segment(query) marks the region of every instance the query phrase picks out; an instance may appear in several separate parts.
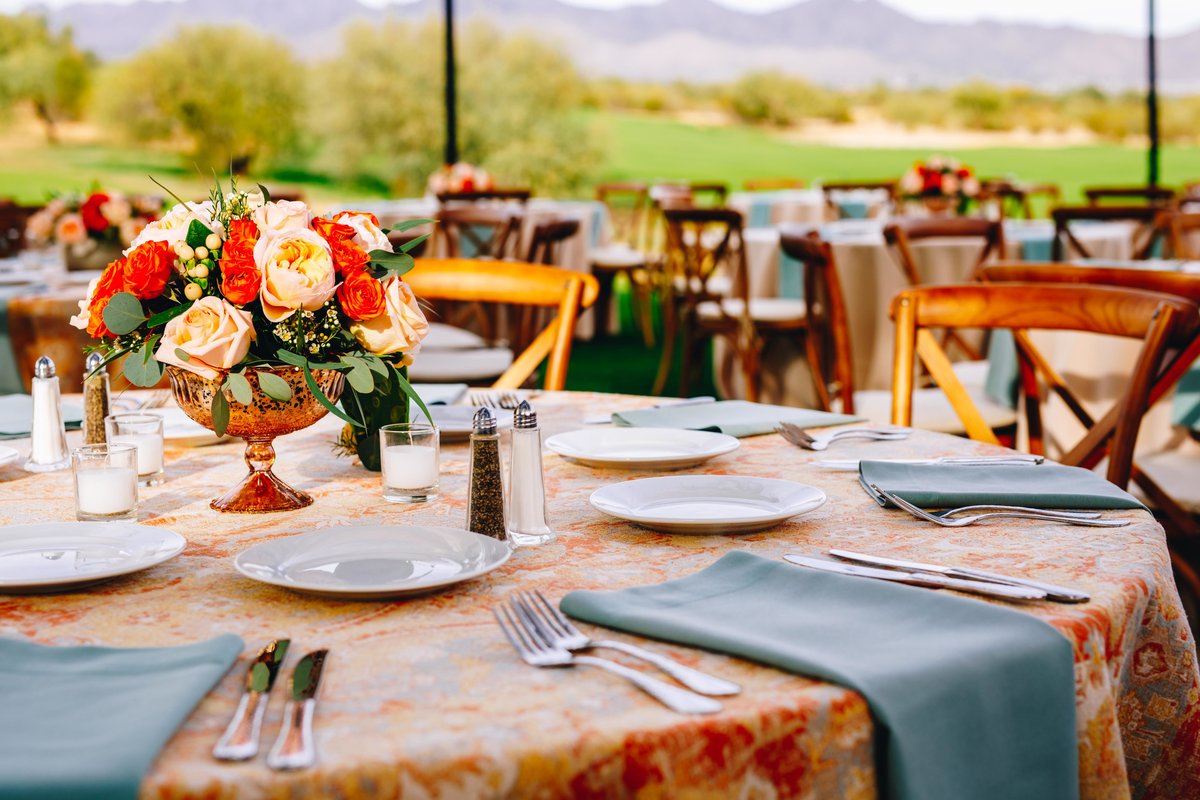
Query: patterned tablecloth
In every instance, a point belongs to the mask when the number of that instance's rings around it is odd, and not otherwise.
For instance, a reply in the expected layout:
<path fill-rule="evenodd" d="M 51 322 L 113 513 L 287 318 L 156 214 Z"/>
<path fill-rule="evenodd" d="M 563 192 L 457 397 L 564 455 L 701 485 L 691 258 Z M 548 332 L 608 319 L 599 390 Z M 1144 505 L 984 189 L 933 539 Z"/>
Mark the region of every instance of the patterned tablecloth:
<path fill-rule="evenodd" d="M 1147 514 L 1123 511 L 1134 523 L 1122 529 L 1083 529 L 1023 521 L 944 531 L 876 506 L 858 487 L 854 473 L 825 472 L 812 464 L 815 454 L 793 448 L 774 435 L 743 440 L 739 451 L 708 463 L 703 472 L 782 477 L 818 485 L 830 496 L 826 506 L 773 530 L 743 536 L 668 536 L 606 518 L 587 504 L 590 492 L 604 484 L 646 474 L 594 470 L 545 456 L 551 516 L 561 538 L 551 546 L 519 553 L 489 577 L 422 598 L 391 602 L 341 602 L 307 597 L 241 578 L 231 567 L 234 555 L 254 543 L 311 529 L 358 523 L 464 524 L 467 446 L 443 445 L 443 498 L 427 506 L 405 508 L 383 502 L 378 478 L 330 451 L 335 425 L 329 420 L 278 442 L 280 475 L 316 496 L 315 505 L 303 511 L 267 516 L 219 515 L 206 502 L 241 476 L 240 445 L 168 451 L 168 482 L 143 492 L 141 521 L 171 528 L 189 539 L 183 555 L 152 570 L 73 595 L 0 598 L 0 633 L 52 644 L 169 645 L 232 631 L 247 640 L 247 657 L 272 636 L 290 636 L 296 653 L 322 646 L 332 648 L 315 729 L 322 760 L 313 771 L 273 773 L 259 759 L 243 764 L 218 764 L 208 755 L 240 696 L 244 661 L 208 696 L 168 746 L 141 788 L 143 798 L 530 796 L 648 796 L 869 798 L 875 796 L 872 722 L 863 697 L 844 689 L 724 656 L 673 646 L 655 645 L 682 661 L 742 683 L 745 690 L 714 717 L 677 716 L 614 677 L 596 670 L 535 670 L 520 663 L 492 620 L 489 608 L 517 588 L 539 588 L 555 600 L 571 589 L 626 587 L 695 573 L 735 547 L 772 558 L 794 551 L 817 553 L 834 546 L 1017 573 L 1079 587 L 1095 598 L 1083 606 L 1032 604 L 1026 609 L 1053 625 L 1075 644 L 1080 764 L 1083 798 L 1200 798 L 1200 694 L 1195 651 L 1172 579 L 1162 531 Z M 72 517 L 70 474 L 33 475 L 0 467 L 0 524 Z M 536 403 L 549 430 L 577 428 L 580 416 L 642 406 L 647 398 L 563 394 L 542 396 Z M 906 442 L 844 446 L 839 456 L 922 456 L 984 452 L 988 446 L 919 432 Z M 283 704 L 278 696 L 268 712 L 264 741 L 272 742 Z"/>

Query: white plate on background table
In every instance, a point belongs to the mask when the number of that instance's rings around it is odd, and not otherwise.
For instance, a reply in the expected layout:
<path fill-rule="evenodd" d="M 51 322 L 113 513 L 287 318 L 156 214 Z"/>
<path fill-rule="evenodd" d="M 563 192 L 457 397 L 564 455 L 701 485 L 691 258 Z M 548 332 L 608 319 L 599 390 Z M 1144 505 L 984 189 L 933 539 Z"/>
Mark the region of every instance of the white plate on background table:
<path fill-rule="evenodd" d="M 468 440 L 473 428 L 473 418 L 479 407 L 467 405 L 430 405 L 429 410 L 433 417 L 433 424 L 440 430 L 440 441 L 445 442 L 463 441 Z M 494 407 L 491 411 L 497 422 L 497 430 L 511 428 L 513 422 L 513 411 Z M 426 421 L 423 413 L 414 406 L 412 418 L 414 422 Z"/>
<path fill-rule="evenodd" d="M 815 487 L 786 480 L 739 476 L 682 475 L 631 480 L 606 486 L 594 492 L 590 498 L 592 506 L 609 515 L 666 533 L 701 534 L 747 533 L 766 529 L 819 507 L 826 502 L 826 494 Z"/>
<path fill-rule="evenodd" d="M 170 530 L 127 522 L 51 522 L 0 527 L 0 594 L 25 594 L 69 591 L 149 568 L 172 558 L 184 549 L 187 540 Z"/>
<path fill-rule="evenodd" d="M 20 452 L 13 448 L 5 446 L 0 446 L 0 467 L 9 465 L 17 462 L 20 458 Z"/>
<path fill-rule="evenodd" d="M 555 435 L 546 440 L 545 445 L 548 449 L 568 459 L 588 466 L 633 469 L 672 469 L 698 465 L 710 459 L 736 450 L 739 446 L 738 439 L 721 433 L 667 428 L 618 428 L 607 429 L 583 429 Z"/>
<path fill-rule="evenodd" d="M 371 525 L 328 528 L 260 543 L 238 554 L 233 565 L 244 576 L 265 583 L 319 596 L 353 599 L 379 599 L 421 594 L 482 576 L 504 564 L 512 554 L 507 544 L 496 539 L 456 528 L 440 527 Z"/>
<path fill-rule="evenodd" d="M 194 421 L 181 409 L 173 405 L 163 407 L 146 409 L 143 412 L 163 417 L 163 431 L 165 443 L 184 447 L 195 447 L 211 445 L 233 440 L 230 436 L 217 437 L 213 431 Z"/>

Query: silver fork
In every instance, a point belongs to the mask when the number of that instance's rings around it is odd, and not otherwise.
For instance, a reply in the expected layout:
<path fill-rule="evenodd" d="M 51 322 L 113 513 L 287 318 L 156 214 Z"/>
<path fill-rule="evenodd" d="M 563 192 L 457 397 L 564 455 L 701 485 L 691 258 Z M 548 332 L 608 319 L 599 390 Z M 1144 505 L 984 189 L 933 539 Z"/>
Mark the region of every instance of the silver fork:
<path fill-rule="evenodd" d="M 737 684 L 699 671 L 637 646 L 614 640 L 594 640 L 582 632 L 560 611 L 547 601 L 539 590 L 531 592 L 518 592 L 512 603 L 536 618 L 541 627 L 551 638 L 553 644 L 569 651 L 603 648 L 616 650 L 652 664 L 693 691 L 709 696 L 727 696 L 739 694 L 742 688 Z"/>
<path fill-rule="evenodd" d="M 688 714 L 705 714 L 719 712 L 723 707 L 720 702 L 670 684 L 611 661 L 590 656 L 575 656 L 563 648 L 554 646 L 536 624 L 517 608 L 508 606 L 491 609 L 503 632 L 522 660 L 534 667 L 550 667 L 584 665 L 595 666 L 625 678 L 642 690 L 672 710 Z"/>
<path fill-rule="evenodd" d="M 928 512 L 892 493 L 887 492 L 872 483 L 871 488 L 883 497 L 915 517 L 946 527 L 964 527 L 984 520 L 998 518 L 1019 518 L 1058 522 L 1065 524 L 1096 527 L 1123 527 L 1130 523 L 1126 520 L 1108 520 L 1070 516 L 1045 512 L 1039 509 L 1033 513 L 1012 511 L 985 513 L 950 519 L 945 518 Z"/>
<path fill-rule="evenodd" d="M 907 439 L 910 431 L 873 428 L 857 428 L 847 429 L 820 436 L 814 436 L 795 424 L 782 422 L 777 425 L 776 430 L 787 441 L 802 448 L 817 451 L 826 450 L 831 443 L 844 439 L 859 438 L 881 441 L 893 441 Z"/>
<path fill-rule="evenodd" d="M 516 392 L 508 391 L 473 391 L 468 394 L 467 399 L 468 404 L 476 406 L 483 406 L 508 410 L 515 410 L 522 400 Z"/>

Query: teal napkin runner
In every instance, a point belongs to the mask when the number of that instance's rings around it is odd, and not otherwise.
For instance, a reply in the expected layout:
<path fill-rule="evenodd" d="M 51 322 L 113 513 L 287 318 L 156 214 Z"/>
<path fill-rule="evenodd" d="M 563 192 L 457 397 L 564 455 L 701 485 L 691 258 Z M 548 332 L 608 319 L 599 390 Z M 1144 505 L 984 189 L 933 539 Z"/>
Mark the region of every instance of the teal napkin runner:
<path fill-rule="evenodd" d="M 31 396 L 23 394 L 0 395 L 0 439 L 24 438 L 30 435 L 32 427 L 33 405 Z M 64 402 L 62 409 L 66 429 L 80 428 L 84 411 L 78 406 Z"/>
<path fill-rule="evenodd" d="M 224 675 L 244 648 L 241 638 L 228 634 L 200 643 L 168 648 L 49 647 L 12 639 L 0 639 L 0 784 L 0 800 L 36 799 L 43 800 L 119 800 L 136 798 L 141 780 L 162 749 L 200 701 Z"/>
<path fill-rule="evenodd" d="M 667 583 L 612 592 L 573 591 L 560 605 L 572 617 L 634 633 L 736 655 L 792 672 L 843 685 L 864 694 L 877 725 L 876 746 L 881 796 L 894 800 L 1070 800 L 1079 797 L 1073 652 L 1070 643 L 1048 624 L 1016 610 L 924 589 L 809 570 L 734 551 L 699 573 Z"/>
<path fill-rule="evenodd" d="M 1127 493 L 1094 472 L 1081 468 L 1047 463 L 1039 465 L 1004 465 L 907 464 L 881 461 L 861 460 L 859 464 L 859 480 L 864 489 L 881 505 L 890 505 L 868 487 L 873 484 L 922 508 L 946 508 L 978 504 L 1000 504 L 1052 509 L 1144 509 L 1143 505 Z"/>
<path fill-rule="evenodd" d="M 715 431 L 738 437 L 772 433 L 780 422 L 789 422 L 804 427 L 823 427 L 862 421 L 861 417 L 736 400 L 730 400 L 614 413 L 612 419 L 617 426 L 660 427 Z"/>

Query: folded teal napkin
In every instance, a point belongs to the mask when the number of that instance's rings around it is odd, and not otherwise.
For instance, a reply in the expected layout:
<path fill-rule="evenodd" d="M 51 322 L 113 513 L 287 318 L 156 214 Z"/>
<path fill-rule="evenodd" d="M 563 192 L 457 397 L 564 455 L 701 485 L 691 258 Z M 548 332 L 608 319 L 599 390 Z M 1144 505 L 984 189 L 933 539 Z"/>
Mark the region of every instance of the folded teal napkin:
<path fill-rule="evenodd" d="M 692 404 L 614 413 L 612 419 L 617 426 L 660 427 L 715 431 L 738 437 L 772 433 L 780 422 L 788 422 L 804 427 L 823 427 L 862 421 L 861 417 L 737 400 Z"/>
<path fill-rule="evenodd" d="M 1039 465 L 1008 465 L 904 464 L 880 461 L 860 460 L 859 465 L 859 480 L 865 490 L 881 505 L 889 505 L 869 487 L 873 484 L 923 508 L 945 508 L 978 504 L 999 504 L 1051 509 L 1144 509 L 1143 505 L 1127 493 L 1094 472 L 1080 468 L 1047 463 Z"/>
<path fill-rule="evenodd" d="M 572 617 L 626 631 L 736 655 L 796 673 L 837 683 L 864 694 L 877 725 L 876 756 L 882 797 L 896 800 L 1070 800 L 1078 797 L 1075 691 L 1072 646 L 1053 627 L 1021 611 L 919 588 L 809 570 L 734 551 L 699 573 L 667 583 L 612 592 L 572 592 L 560 605 Z"/>
<path fill-rule="evenodd" d="M 116 800 L 137 797 L 141 780 L 162 749 L 202 698 L 211 690 L 242 652 L 242 639 L 228 634 L 203 642 L 178 647 L 124 649 L 101 647 L 49 647 L 13 639 L 0 639 L 0 795 L 0 800 L 36 797 L 40 800 Z"/>
<path fill-rule="evenodd" d="M 23 394 L 0 395 L 0 439 L 23 438 L 29 436 L 32 428 L 33 405 L 31 396 Z M 82 424 L 83 412 L 81 407 L 64 402 L 62 410 L 67 429 L 77 428 Z"/>

